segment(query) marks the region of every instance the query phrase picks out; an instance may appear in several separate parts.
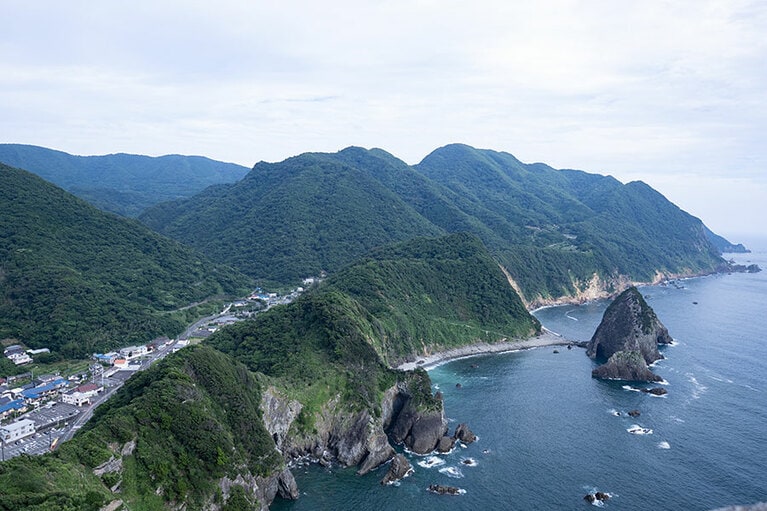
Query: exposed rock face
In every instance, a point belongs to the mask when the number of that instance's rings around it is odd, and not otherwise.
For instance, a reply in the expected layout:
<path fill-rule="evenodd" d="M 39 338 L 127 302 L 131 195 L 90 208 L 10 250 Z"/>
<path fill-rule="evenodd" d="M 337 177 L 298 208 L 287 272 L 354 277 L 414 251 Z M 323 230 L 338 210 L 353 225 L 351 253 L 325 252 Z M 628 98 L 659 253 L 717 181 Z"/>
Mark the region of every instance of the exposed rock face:
<path fill-rule="evenodd" d="M 289 430 L 292 423 L 299 414 L 302 408 L 301 403 L 295 400 L 290 400 L 286 397 L 280 394 L 275 387 L 270 386 L 262 394 L 261 408 L 264 425 L 274 440 L 278 450 L 282 450 L 282 445 Z"/>
<path fill-rule="evenodd" d="M 405 477 L 413 470 L 411 465 L 407 459 L 403 454 L 397 454 L 392 460 L 389 470 L 383 479 L 381 480 L 381 484 L 389 484 Z"/>
<path fill-rule="evenodd" d="M 430 492 L 442 495 L 460 495 L 461 491 L 459 488 L 451 486 L 447 486 L 436 484 L 432 484 L 427 488 Z"/>
<path fill-rule="evenodd" d="M 390 434 L 395 443 L 403 443 L 412 451 L 419 454 L 426 454 L 433 451 L 447 431 L 447 422 L 444 417 L 442 409 L 438 411 L 419 410 L 412 397 L 408 394 L 406 389 L 400 389 L 397 399 L 402 405 L 393 407 L 394 412 L 389 430 Z"/>
<path fill-rule="evenodd" d="M 476 435 L 471 431 L 466 423 L 462 423 L 457 426 L 454 434 L 454 438 L 466 444 L 469 444 L 473 442 L 477 439 Z"/>
<path fill-rule="evenodd" d="M 648 365 L 662 358 L 657 345 L 671 343 L 672 339 L 653 311 L 636 288 L 631 287 L 619 295 L 610 305 L 605 312 L 601 322 L 587 346 L 587 354 L 590 358 L 608 362 L 592 372 L 592 377 L 633 381 L 660 381 L 660 378 L 649 370 Z"/>
<path fill-rule="evenodd" d="M 294 478 L 289 469 L 286 468 L 280 472 L 275 473 L 270 476 L 265 478 L 256 476 L 249 474 L 244 475 L 240 474 L 234 479 L 229 479 L 227 476 L 220 480 L 219 484 L 224 500 L 228 499 L 233 486 L 239 486 L 243 487 L 248 495 L 261 504 L 260 510 L 264 511 L 268 511 L 268 506 L 274 499 L 278 495 L 283 498 L 295 500 L 299 497 L 298 489 Z"/>
<path fill-rule="evenodd" d="M 388 437 L 383 433 L 369 437 L 366 448 L 368 454 L 360 465 L 358 474 L 363 475 L 371 471 L 384 463 L 390 459 L 395 455 L 395 451 L 388 442 Z"/>
<path fill-rule="evenodd" d="M 656 382 L 663 379 L 651 372 L 640 352 L 636 351 L 620 351 L 613 354 L 606 363 L 600 366 L 592 371 L 592 377 L 603 379 L 608 379 L 632 381 L 645 381 Z"/>
<path fill-rule="evenodd" d="M 443 436 L 440 440 L 437 446 L 437 451 L 441 453 L 445 453 L 450 452 L 453 448 L 455 444 L 455 439 L 447 436 Z"/>

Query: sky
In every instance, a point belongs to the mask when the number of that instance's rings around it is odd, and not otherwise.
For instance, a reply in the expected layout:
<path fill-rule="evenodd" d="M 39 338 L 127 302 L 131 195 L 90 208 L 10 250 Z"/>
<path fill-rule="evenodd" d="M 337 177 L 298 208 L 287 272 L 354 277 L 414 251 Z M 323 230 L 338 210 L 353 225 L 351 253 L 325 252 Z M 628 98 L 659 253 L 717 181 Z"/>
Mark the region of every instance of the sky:
<path fill-rule="evenodd" d="M 308 151 L 334 152 L 350 145 L 382 148 L 413 165 L 437 148 L 455 142 L 511 153 L 521 160 L 612 175 L 622 181 L 642 180 L 734 242 L 767 234 L 767 2 L 744 0 L 542 0 L 537 2 L 513 0 L 356 0 L 352 1 L 158 0 L 0 0 L 4 21 L 0 39 L 0 142 L 38 145 L 81 155 L 118 153 L 201 155 L 250 167 L 259 161 L 278 161 Z"/>

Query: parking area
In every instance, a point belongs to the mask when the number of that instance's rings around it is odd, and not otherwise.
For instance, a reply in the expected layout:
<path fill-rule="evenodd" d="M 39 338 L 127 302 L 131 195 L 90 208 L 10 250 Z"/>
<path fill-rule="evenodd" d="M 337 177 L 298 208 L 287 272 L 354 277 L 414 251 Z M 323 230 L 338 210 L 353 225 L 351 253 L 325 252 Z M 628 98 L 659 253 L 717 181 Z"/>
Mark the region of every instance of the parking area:
<path fill-rule="evenodd" d="M 26 414 L 25 417 L 34 421 L 38 431 L 46 429 L 55 426 L 60 426 L 76 417 L 82 412 L 78 407 L 73 405 L 59 402 L 43 406 L 37 410 Z"/>

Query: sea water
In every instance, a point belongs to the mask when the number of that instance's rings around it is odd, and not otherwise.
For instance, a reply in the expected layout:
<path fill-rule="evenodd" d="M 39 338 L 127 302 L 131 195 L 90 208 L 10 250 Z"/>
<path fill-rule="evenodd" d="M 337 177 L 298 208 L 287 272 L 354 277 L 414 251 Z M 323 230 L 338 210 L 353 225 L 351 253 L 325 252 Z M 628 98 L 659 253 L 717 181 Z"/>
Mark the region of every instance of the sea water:
<path fill-rule="evenodd" d="M 582 496 L 600 490 L 613 496 L 601 506 L 618 510 L 706 510 L 728 505 L 767 501 L 767 273 L 719 275 L 680 281 L 671 285 L 640 288 L 676 342 L 662 349 L 665 358 L 652 367 L 665 380 L 668 395 L 658 397 L 637 391 L 649 385 L 601 381 L 590 378 L 595 365 L 580 348 L 551 347 L 455 360 L 429 371 L 435 388 L 442 391 L 451 434 L 457 424 L 466 422 L 480 440 L 445 455 L 418 456 L 408 454 L 415 473 L 395 485 L 380 486 L 386 466 L 360 478 L 353 469 L 322 468 L 315 465 L 293 469 L 302 495 L 295 503 L 276 499 L 272 510 L 358 510 L 415 509 L 422 510 L 533 509 L 548 510 L 590 508 Z M 590 339 L 608 302 L 598 301 L 584 305 L 555 307 L 539 310 L 536 315 L 546 327 L 576 341 Z M 466 490 L 461 496 L 445 496 L 428 493 L 427 486 L 436 483 Z M 755 262 L 767 271 L 767 251 L 733 256 L 739 262 Z M 632 409 L 641 412 L 636 418 L 627 415 Z"/>

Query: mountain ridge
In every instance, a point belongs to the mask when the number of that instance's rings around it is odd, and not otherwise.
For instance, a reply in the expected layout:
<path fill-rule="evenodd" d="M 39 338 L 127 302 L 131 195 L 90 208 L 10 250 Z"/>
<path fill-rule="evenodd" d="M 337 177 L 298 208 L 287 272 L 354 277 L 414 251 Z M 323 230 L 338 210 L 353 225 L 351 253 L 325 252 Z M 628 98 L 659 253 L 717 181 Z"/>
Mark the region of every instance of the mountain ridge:
<path fill-rule="evenodd" d="M 10 166 L 30 171 L 84 199 L 101 209 L 125 216 L 134 217 L 149 206 L 172 199 L 191 196 L 211 185 L 238 181 L 248 172 L 247 168 L 233 163 L 219 162 L 203 156 L 188 156 L 172 154 L 155 157 L 125 153 L 91 156 L 80 156 L 38 146 L 19 144 L 0 144 L 0 161 Z"/>
<path fill-rule="evenodd" d="M 411 166 L 380 149 L 347 148 L 335 153 L 305 153 L 277 163 L 260 163 L 238 184 L 202 192 L 193 198 L 150 208 L 138 218 L 154 229 L 200 249 L 215 260 L 234 265 L 255 278 L 285 284 L 321 271 L 333 272 L 376 246 L 415 237 L 465 231 L 477 234 L 521 290 L 525 301 L 530 307 L 577 295 L 597 281 L 605 297 L 632 282 L 651 281 L 659 275 L 691 275 L 716 271 L 724 262 L 705 235 L 703 222 L 684 212 L 642 182 L 623 184 L 613 178 L 574 170 L 556 170 L 542 163 L 524 164 L 508 153 L 476 149 L 458 143 L 433 150 L 420 164 Z M 227 224 L 227 234 L 197 227 Z M 280 261 L 270 269 L 263 261 Z M 273 214 L 272 207 L 279 207 L 280 215 Z"/>
<path fill-rule="evenodd" d="M 84 201 L 29 172 L 0 164 L 0 231 L 3 241 L 0 247 L 0 338 L 15 338 L 32 347 L 45 347 L 68 357 L 90 354 L 93 350 L 112 348 L 134 342 L 147 342 L 158 335 L 173 335 L 181 331 L 194 310 L 178 315 L 173 310 L 213 297 L 246 292 L 250 286 L 250 279 L 226 266 L 215 264 L 205 257 L 178 243 L 158 234 L 136 221 L 101 211 Z"/>

